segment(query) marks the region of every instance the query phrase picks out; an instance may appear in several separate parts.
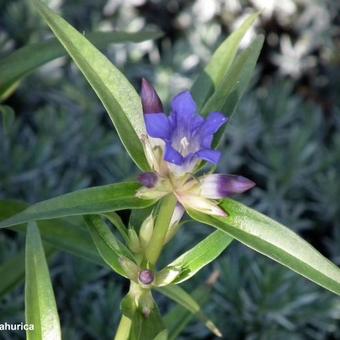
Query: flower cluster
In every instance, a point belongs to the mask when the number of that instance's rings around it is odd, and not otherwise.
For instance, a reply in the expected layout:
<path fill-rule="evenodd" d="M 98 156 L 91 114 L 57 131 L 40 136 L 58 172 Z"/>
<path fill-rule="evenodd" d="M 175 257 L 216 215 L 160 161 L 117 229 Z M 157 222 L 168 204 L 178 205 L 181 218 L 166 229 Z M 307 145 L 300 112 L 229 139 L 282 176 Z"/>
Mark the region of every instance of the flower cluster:
<path fill-rule="evenodd" d="M 226 212 L 218 206 L 218 200 L 234 194 L 241 193 L 253 187 L 255 183 L 245 177 L 233 175 L 211 174 L 195 177 L 202 161 L 217 165 L 221 157 L 221 152 L 212 148 L 214 135 L 229 119 L 221 112 L 212 112 L 205 118 L 199 115 L 196 104 L 188 90 L 177 95 L 171 102 L 171 115 L 165 115 L 162 103 L 153 87 L 143 78 L 141 97 L 147 133 L 143 140 L 146 155 L 152 172 L 144 173 L 139 176 L 139 181 L 145 186 L 138 191 L 137 195 L 142 198 L 154 198 L 158 199 L 170 193 L 174 194 L 181 206 L 187 209 L 192 209 L 219 216 L 226 216 Z"/>

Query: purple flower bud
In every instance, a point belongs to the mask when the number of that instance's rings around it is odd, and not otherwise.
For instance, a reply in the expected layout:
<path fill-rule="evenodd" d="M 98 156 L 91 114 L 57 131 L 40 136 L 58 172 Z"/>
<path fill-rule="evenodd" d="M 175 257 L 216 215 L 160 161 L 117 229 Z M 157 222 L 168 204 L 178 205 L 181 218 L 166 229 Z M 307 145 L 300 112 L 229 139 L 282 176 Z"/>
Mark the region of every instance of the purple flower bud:
<path fill-rule="evenodd" d="M 152 271 L 148 270 L 144 270 L 139 273 L 139 280 L 142 284 L 147 285 L 151 284 L 154 280 L 154 275 Z"/>
<path fill-rule="evenodd" d="M 236 194 L 242 193 L 250 189 L 256 185 L 253 181 L 241 176 L 216 174 L 212 174 L 204 177 L 201 183 L 201 187 L 202 195 L 207 198 L 218 199 L 230 196 Z"/>
<path fill-rule="evenodd" d="M 143 173 L 138 176 L 138 180 L 141 184 L 147 188 L 152 188 L 156 185 L 158 178 L 158 176 L 154 173 L 150 172 L 147 172 Z"/>
<path fill-rule="evenodd" d="M 143 111 L 144 114 L 155 113 L 160 113 L 164 112 L 162 103 L 154 88 L 152 86 L 146 79 L 142 78 L 141 95 L 141 99 L 142 103 Z"/>

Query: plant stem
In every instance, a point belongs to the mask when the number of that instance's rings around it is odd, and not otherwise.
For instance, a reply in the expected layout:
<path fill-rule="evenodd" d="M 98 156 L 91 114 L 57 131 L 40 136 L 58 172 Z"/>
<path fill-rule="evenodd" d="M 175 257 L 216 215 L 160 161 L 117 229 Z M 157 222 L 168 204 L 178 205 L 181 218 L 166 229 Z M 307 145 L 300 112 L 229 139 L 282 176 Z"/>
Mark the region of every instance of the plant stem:
<path fill-rule="evenodd" d="M 161 253 L 169 226 L 177 201 L 175 195 L 169 194 L 163 198 L 160 202 L 160 206 L 157 217 L 155 223 L 153 233 L 147 249 L 145 253 L 146 258 L 152 266 L 155 266 L 158 259 Z"/>
<path fill-rule="evenodd" d="M 123 314 L 122 316 L 117 330 L 114 340 L 128 340 L 130 334 L 131 324 L 131 320 L 125 316 Z"/>

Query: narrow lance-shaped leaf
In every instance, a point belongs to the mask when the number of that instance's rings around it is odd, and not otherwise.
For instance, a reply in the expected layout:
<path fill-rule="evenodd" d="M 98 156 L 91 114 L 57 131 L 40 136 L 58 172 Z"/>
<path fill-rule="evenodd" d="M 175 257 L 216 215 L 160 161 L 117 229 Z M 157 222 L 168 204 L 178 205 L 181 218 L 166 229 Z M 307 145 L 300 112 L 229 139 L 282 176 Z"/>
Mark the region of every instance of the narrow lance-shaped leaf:
<path fill-rule="evenodd" d="M 221 203 L 221 207 L 229 214 L 224 218 L 210 216 L 194 211 L 189 212 L 190 216 L 198 221 L 215 227 L 225 232 L 251 248 L 269 257 L 293 270 L 323 287 L 339 295 L 340 295 L 340 269 L 321 254 L 307 242 L 289 229 L 266 216 L 231 199 L 226 199 Z"/>
<path fill-rule="evenodd" d="M 26 76 L 31 72 L 50 61 L 65 55 L 66 51 L 58 41 L 57 39 L 53 38 L 46 41 L 27 45 L 15 51 L 8 56 L 0 60 L 0 96 L 8 90 L 15 83 Z M 103 49 L 111 43 L 137 42 L 141 42 L 146 40 L 155 39 L 161 36 L 162 32 L 142 31 L 140 32 L 131 33 L 125 32 L 92 32 L 86 35 L 86 38 L 99 49 Z"/>
<path fill-rule="evenodd" d="M 164 330 L 157 334 L 157 336 L 152 340 L 168 340 L 168 332 L 166 329 Z"/>
<path fill-rule="evenodd" d="M 232 242 L 233 238 L 221 231 L 215 231 L 208 236 L 203 240 L 168 265 L 167 267 L 170 267 L 180 269 L 180 273 L 173 283 L 180 283 L 187 280 L 197 273 L 201 269 L 217 258 L 230 244 Z"/>
<path fill-rule="evenodd" d="M 177 340 L 179 335 L 192 320 L 196 316 L 181 304 L 178 304 L 172 308 L 164 317 L 164 321 L 169 333 L 168 340 Z M 192 296 L 195 300 L 199 300 L 201 306 L 205 305 L 208 301 L 210 297 L 211 293 L 210 285 L 205 284 L 197 288 L 196 288 L 192 294 Z"/>
<path fill-rule="evenodd" d="M 60 324 L 55 299 L 43 248 L 38 228 L 34 222 L 29 223 L 26 238 L 26 275 L 25 298 L 25 306 L 26 324 L 33 325 L 34 329 L 27 331 L 27 340 L 45 340 L 47 339 L 56 340 L 61 339 L 61 335 Z"/>
<path fill-rule="evenodd" d="M 92 239 L 96 246 L 99 253 L 105 262 L 116 272 L 122 276 L 126 277 L 126 275 L 120 264 L 119 259 L 121 256 L 130 257 L 134 257 L 131 253 L 122 243 L 117 240 L 106 223 L 102 220 L 100 216 L 96 215 L 89 215 L 84 217 L 91 235 Z"/>
<path fill-rule="evenodd" d="M 250 46 L 240 53 L 240 55 L 235 60 L 229 72 L 220 86 L 208 100 L 203 109 L 204 112 L 208 112 L 217 110 L 226 113 L 231 117 L 233 114 L 241 98 L 246 90 L 255 70 L 256 64 L 258 58 L 265 38 L 261 35 L 252 42 Z M 221 140 L 226 126 L 223 126 L 214 138 L 213 144 L 216 148 Z"/>
<path fill-rule="evenodd" d="M 1 276 L 0 285 L 0 298 L 17 287 L 19 284 L 23 283 L 25 274 L 25 251 L 20 251 L 14 256 L 8 259 L 8 260 L 1 264 L 0 269 L 0 278 Z M 45 249 L 46 257 L 48 258 L 55 254 L 56 252 L 55 248 L 45 245 Z"/>
<path fill-rule="evenodd" d="M 75 218 L 68 218 L 40 221 L 37 223 L 43 240 L 54 246 L 54 247 L 80 257 L 96 264 L 104 265 L 103 261 L 99 255 L 87 230 L 87 228 L 82 218 L 75 220 Z M 23 210 L 28 206 L 26 203 L 20 201 L 6 200 L 0 200 L 0 221 L 18 213 Z M 25 233 L 27 227 L 24 223 L 10 228 L 13 230 L 19 232 Z M 50 247 L 45 249 L 47 253 Z"/>
<path fill-rule="evenodd" d="M 120 233 L 123 238 L 124 238 L 125 242 L 128 242 L 129 240 L 128 232 L 127 229 L 122 221 L 122 220 L 118 214 L 114 212 L 109 212 L 104 214 L 105 218 L 107 218 L 117 229 Z"/>
<path fill-rule="evenodd" d="M 56 220 L 40 221 L 38 224 L 41 236 L 48 244 L 43 244 L 47 259 L 56 253 L 56 248 L 70 253 L 75 256 L 78 256 L 90 262 L 105 266 L 104 262 L 99 255 L 90 236 L 86 230 L 84 225 L 78 225 L 71 221 L 64 219 L 54 219 Z M 0 297 L 4 295 L 15 288 L 24 281 L 25 269 L 25 256 L 24 252 L 20 252 L 0 265 L 0 271 Z M 0 220 L 11 215 L 16 213 L 25 208 L 25 204 L 21 202 L 0 200 Z M 27 225 L 19 225 L 10 229 L 20 232 L 26 232 Z M 53 247 L 49 246 L 50 243 Z"/>
<path fill-rule="evenodd" d="M 77 191 L 63 195 L 44 201 L 34 204 L 18 214 L 0 222 L 0 228 L 12 226 L 34 220 L 52 219 L 67 216 L 92 214 L 103 213 L 111 211 L 126 209 L 144 208 L 154 203 L 154 201 L 138 199 L 135 195 L 140 185 L 136 183 L 121 183 L 89 188 Z"/>
<path fill-rule="evenodd" d="M 255 69 L 256 63 L 262 47 L 264 38 L 261 34 L 252 42 L 250 46 L 240 53 L 240 54 L 234 61 L 229 71 L 226 75 L 222 82 L 205 104 L 202 110 L 202 114 L 206 114 L 215 111 L 219 111 L 231 116 L 235 110 L 239 101 L 247 88 Z M 213 146 L 217 147 L 221 140 L 226 126 L 223 126 L 214 137 Z M 204 162 L 200 165 L 203 166 Z"/>
<path fill-rule="evenodd" d="M 263 43 L 264 39 L 263 35 L 259 35 L 254 40 L 234 61 L 229 71 L 209 99 L 205 104 L 202 110 L 203 115 L 215 110 L 223 112 L 230 115 L 235 111 L 236 106 L 246 89 L 253 74 Z"/>
<path fill-rule="evenodd" d="M 221 87 L 221 83 L 230 69 L 239 48 L 240 43 L 245 34 L 253 24 L 258 16 L 258 12 L 254 14 L 249 16 L 240 27 L 231 34 L 218 48 L 214 53 L 209 63 L 204 70 L 199 76 L 194 83 L 191 90 L 195 100 L 199 108 L 201 109 L 212 93 Z"/>
<path fill-rule="evenodd" d="M 2 126 L 5 133 L 6 133 L 13 123 L 15 119 L 15 115 L 14 111 L 10 106 L 4 105 L 0 105 L 0 115 L 2 115 Z M 0 74 L 1 76 L 1 72 Z"/>
<path fill-rule="evenodd" d="M 62 18 L 49 9 L 45 4 L 38 0 L 32 0 L 41 15 L 82 72 L 98 96 L 105 107 L 111 119 L 117 130 L 119 136 L 131 157 L 142 170 L 147 171 L 149 168 L 144 152 L 141 140 L 142 135 L 146 133 L 141 103 L 137 92 L 121 72 L 98 50 L 80 33 L 76 30 Z"/>
<path fill-rule="evenodd" d="M 160 287 L 155 290 L 157 290 L 164 295 L 168 297 L 185 308 L 193 314 L 200 320 L 201 320 L 210 331 L 217 336 L 222 337 L 221 333 L 218 328 L 214 324 L 214 323 L 205 316 L 200 306 L 193 297 L 178 285 L 169 285 L 164 287 Z"/>

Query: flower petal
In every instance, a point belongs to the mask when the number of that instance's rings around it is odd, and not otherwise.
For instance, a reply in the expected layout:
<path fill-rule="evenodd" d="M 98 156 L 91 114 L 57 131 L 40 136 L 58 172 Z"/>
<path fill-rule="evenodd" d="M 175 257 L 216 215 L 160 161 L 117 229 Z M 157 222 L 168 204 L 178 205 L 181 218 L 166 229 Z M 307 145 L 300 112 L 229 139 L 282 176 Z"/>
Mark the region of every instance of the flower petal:
<path fill-rule="evenodd" d="M 212 144 L 213 138 L 213 134 L 210 134 L 203 136 L 201 134 L 200 139 L 200 144 L 201 148 L 208 149 L 210 149 Z"/>
<path fill-rule="evenodd" d="M 204 197 L 214 199 L 219 199 L 230 196 L 234 194 L 242 193 L 250 189 L 255 186 L 254 182 L 242 176 L 233 175 L 211 174 L 201 178 L 201 193 Z"/>
<path fill-rule="evenodd" d="M 183 156 L 177 151 L 172 147 L 170 143 L 167 143 L 166 145 L 164 159 L 165 160 L 171 163 L 178 165 L 182 165 L 184 162 L 185 161 Z"/>
<path fill-rule="evenodd" d="M 196 116 L 198 116 L 197 113 L 197 107 L 195 102 L 192 97 L 191 93 L 188 91 L 184 91 L 179 94 L 175 97 L 173 99 L 171 105 L 172 110 L 176 125 L 179 126 L 183 125 L 188 126 L 192 123 L 192 119 Z"/>
<path fill-rule="evenodd" d="M 174 210 L 169 226 L 170 229 L 173 225 L 174 225 L 178 224 L 182 218 L 185 210 L 181 204 L 177 203 Z"/>
<path fill-rule="evenodd" d="M 209 162 L 213 164 L 217 164 L 219 161 L 221 157 L 221 152 L 214 150 L 205 149 L 197 152 L 196 153 L 197 156 L 201 159 Z"/>
<path fill-rule="evenodd" d="M 189 194 L 181 194 L 183 195 L 178 195 L 177 197 L 181 204 L 187 209 L 191 209 L 199 211 L 203 213 L 213 215 L 225 217 L 228 214 L 218 206 L 217 203 L 201 196 Z"/>
<path fill-rule="evenodd" d="M 168 118 L 164 113 L 157 113 L 155 114 L 146 114 L 144 115 L 146 127 L 148 133 L 151 137 L 165 139 L 163 140 L 168 140 L 170 137 L 170 126 Z"/>
<path fill-rule="evenodd" d="M 216 133 L 222 125 L 226 124 L 228 121 L 228 117 L 219 112 L 211 112 L 208 116 L 204 123 L 201 127 L 201 132 L 203 135 L 207 135 Z"/>
<path fill-rule="evenodd" d="M 161 101 L 157 93 L 150 83 L 145 79 L 143 77 L 142 81 L 141 92 L 141 100 L 144 114 L 153 113 L 159 113 L 164 112 L 163 106 Z"/>

